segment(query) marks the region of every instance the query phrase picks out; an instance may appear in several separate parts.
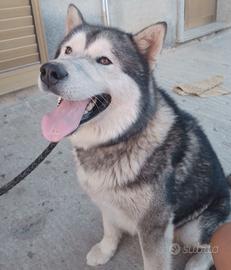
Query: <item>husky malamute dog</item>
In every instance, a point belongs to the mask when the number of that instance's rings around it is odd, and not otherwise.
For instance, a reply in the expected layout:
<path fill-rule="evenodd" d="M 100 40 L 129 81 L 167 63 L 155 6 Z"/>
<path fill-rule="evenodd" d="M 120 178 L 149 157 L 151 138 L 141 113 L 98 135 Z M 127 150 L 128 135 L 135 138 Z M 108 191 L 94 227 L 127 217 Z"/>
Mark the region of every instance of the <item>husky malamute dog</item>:
<path fill-rule="evenodd" d="M 87 255 L 87 263 L 93 266 L 104 264 L 114 255 L 123 232 L 127 232 L 138 235 L 142 252 L 145 270 L 171 270 L 171 247 L 174 237 L 185 245 L 202 249 L 208 247 L 212 235 L 219 225 L 227 221 L 230 211 L 229 190 L 228 183 L 221 166 L 206 136 L 194 118 L 180 109 L 168 95 L 156 85 L 152 72 L 156 59 L 162 48 L 166 32 L 166 23 L 158 23 L 150 26 L 134 35 L 113 28 L 91 25 L 86 22 L 80 12 L 74 5 L 69 5 L 66 26 L 66 36 L 58 48 L 55 59 L 42 66 L 39 84 L 43 90 L 52 92 L 61 98 L 59 106 L 52 112 L 44 116 L 42 123 L 42 134 L 50 141 L 56 142 L 67 136 L 71 138 L 77 163 L 77 175 L 82 186 L 102 212 L 104 235 L 102 241 L 94 246 Z M 200 252 L 192 257 L 186 265 L 186 270 L 207 270 L 213 264 L 211 254 Z"/>

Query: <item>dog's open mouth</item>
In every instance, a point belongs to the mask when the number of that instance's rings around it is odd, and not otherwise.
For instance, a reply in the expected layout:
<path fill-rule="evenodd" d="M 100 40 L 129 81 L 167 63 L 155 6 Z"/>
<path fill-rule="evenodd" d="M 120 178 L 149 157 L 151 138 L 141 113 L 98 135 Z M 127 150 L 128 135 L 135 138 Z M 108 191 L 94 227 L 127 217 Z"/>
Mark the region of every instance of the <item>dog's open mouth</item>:
<path fill-rule="evenodd" d="M 41 123 L 43 136 L 49 141 L 53 142 L 57 142 L 69 135 L 70 135 L 76 131 L 80 125 L 89 121 L 105 110 L 111 102 L 111 96 L 107 94 L 101 94 L 103 95 L 98 95 L 86 100 L 80 101 L 68 101 L 62 98 L 59 99 L 58 106 L 51 112 L 46 114 L 43 118 Z"/>

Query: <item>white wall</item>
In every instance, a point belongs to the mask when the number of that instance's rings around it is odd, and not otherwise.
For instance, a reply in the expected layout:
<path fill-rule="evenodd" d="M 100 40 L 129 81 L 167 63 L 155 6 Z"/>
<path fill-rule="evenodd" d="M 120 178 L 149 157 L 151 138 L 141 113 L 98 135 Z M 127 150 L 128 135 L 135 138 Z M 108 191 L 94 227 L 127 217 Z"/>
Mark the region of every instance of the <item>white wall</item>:
<path fill-rule="evenodd" d="M 176 34 L 177 12 L 177 8 L 176 4 L 177 0 L 115 0 L 108 0 L 111 4 L 110 10 L 111 18 L 112 25 L 121 28 L 125 29 L 131 32 L 136 32 L 149 25 L 161 21 L 166 21 L 168 24 L 168 31 L 165 45 L 169 46 L 174 44 L 176 39 Z"/>
<path fill-rule="evenodd" d="M 218 21 L 226 23 L 229 25 L 231 25 L 231 0 L 219 0 L 218 3 L 218 15 L 217 13 L 218 17 Z"/>

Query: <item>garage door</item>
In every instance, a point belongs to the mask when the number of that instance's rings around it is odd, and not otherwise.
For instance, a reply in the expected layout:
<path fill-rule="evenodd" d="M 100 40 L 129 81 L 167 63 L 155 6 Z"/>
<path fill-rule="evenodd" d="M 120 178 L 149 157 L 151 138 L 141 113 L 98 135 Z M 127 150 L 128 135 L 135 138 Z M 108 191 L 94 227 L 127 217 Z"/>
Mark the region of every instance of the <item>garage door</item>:
<path fill-rule="evenodd" d="M 47 61 L 47 53 L 45 41 L 38 0 L 1 0 L 0 3 L 0 94 L 4 94 L 13 91 L 36 84 L 40 63 Z"/>

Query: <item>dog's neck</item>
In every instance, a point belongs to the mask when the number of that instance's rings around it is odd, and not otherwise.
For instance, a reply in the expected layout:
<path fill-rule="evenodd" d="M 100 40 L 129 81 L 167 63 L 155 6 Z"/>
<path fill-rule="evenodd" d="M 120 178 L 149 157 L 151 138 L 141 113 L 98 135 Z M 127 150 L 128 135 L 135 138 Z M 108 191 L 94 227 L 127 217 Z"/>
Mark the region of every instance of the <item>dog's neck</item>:
<path fill-rule="evenodd" d="M 158 91 L 155 82 L 154 78 L 150 75 L 149 85 L 148 89 L 145 94 L 143 93 L 144 97 L 141 98 L 141 102 L 138 116 L 134 123 L 120 135 L 116 138 L 114 138 L 102 145 L 106 146 L 110 146 L 123 142 L 129 142 L 131 139 L 136 138 L 136 134 L 141 134 L 147 128 L 148 124 L 155 116 L 158 104 Z"/>

